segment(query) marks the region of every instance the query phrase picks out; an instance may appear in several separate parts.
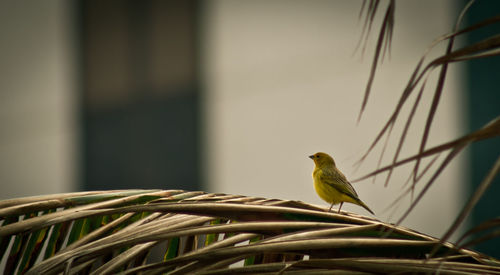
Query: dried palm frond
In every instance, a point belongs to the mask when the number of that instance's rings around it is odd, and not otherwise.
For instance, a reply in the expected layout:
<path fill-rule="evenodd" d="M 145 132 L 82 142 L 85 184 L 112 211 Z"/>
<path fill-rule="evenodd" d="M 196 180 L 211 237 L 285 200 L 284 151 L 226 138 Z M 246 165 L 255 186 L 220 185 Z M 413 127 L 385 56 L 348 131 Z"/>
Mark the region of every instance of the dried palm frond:
<path fill-rule="evenodd" d="M 380 59 L 380 54 L 383 58 L 384 54 L 389 52 L 392 39 L 394 24 L 395 4 L 395 0 L 390 0 L 390 1 L 387 7 L 377 41 L 374 57 L 369 77 L 360 111 L 358 117 L 358 122 L 360 121 L 368 100 L 374 80 L 377 67 Z M 366 18 L 360 42 L 360 45 L 364 39 L 365 46 L 377 11 L 379 6 L 379 0 L 371 0 L 366 13 Z M 364 0 L 361 10 L 360 17 L 362 14 L 367 0 Z"/>
<path fill-rule="evenodd" d="M 288 274 L 319 274 L 333 270 L 345 274 L 365 274 L 385 272 L 440 272 L 445 275 L 460 272 L 500 274 L 500 262 L 474 251 L 459 248 L 450 243 L 443 243 L 430 258 L 428 253 L 440 243 L 438 239 L 407 229 L 348 212 L 334 213 L 304 202 L 176 190 L 119 190 L 114 191 L 71 193 L 0 201 L 0 250 L 5 274 L 21 273 L 34 274 L 57 274 L 61 273 L 106 274 L 114 273 L 133 274 L 140 272 L 147 274 L 257 274 L 273 273 Z M 160 250 L 162 257 L 154 256 Z"/>
<path fill-rule="evenodd" d="M 424 174 L 429 171 L 430 166 L 434 165 L 435 159 L 422 171 L 418 170 L 422 159 L 429 156 L 436 156 L 444 152 L 448 153 L 436 169 L 415 199 L 396 224 L 400 224 L 410 213 L 443 171 L 460 152 L 471 144 L 482 140 L 500 137 L 500 114 L 482 128 L 452 141 L 427 149 L 426 147 L 432 124 L 442 95 L 448 67 L 450 63 L 500 56 L 500 34 L 495 33 L 481 40 L 454 50 L 454 40 L 459 36 L 476 31 L 480 31 L 487 27 L 500 24 L 500 15 L 487 18 L 480 22 L 466 27 L 461 28 L 464 15 L 475 1 L 471 0 L 465 5 L 457 19 L 455 26 L 452 32 L 436 39 L 426 51 L 416 66 L 394 110 L 389 118 L 358 163 L 362 162 L 381 141 L 384 136 L 388 139 L 397 120 L 405 105 L 420 85 L 419 91 L 407 118 L 402 132 L 391 164 L 382 167 L 378 166 L 376 170 L 354 181 L 371 177 L 387 171 L 386 186 L 390 180 L 393 170 L 403 164 L 414 162 L 414 168 L 411 174 L 412 178 L 412 185 L 402 195 L 413 194 L 415 187 Z M 416 111 L 420 103 L 430 74 L 433 70 L 440 68 L 439 74 L 424 128 L 422 137 L 418 151 L 412 156 L 400 161 L 399 156 Z M 497 162 L 492 165 L 491 172 L 486 178 L 461 212 L 454 223 L 442 238 L 444 242 L 453 234 L 475 206 L 484 192 L 491 184 L 494 178 L 499 172 L 500 155 Z M 390 0 L 379 34 L 379 40 L 375 50 L 375 54 L 367 84 L 365 94 L 360 113 L 364 110 L 374 78 L 377 67 L 378 57 L 382 52 L 381 42 L 386 33 L 389 25 L 392 33 L 393 19 L 394 3 Z M 434 47 L 443 42 L 448 43 L 444 54 L 426 64 L 425 59 Z M 375 0 L 371 0 L 369 5 L 371 9 L 367 12 L 366 21 L 372 23 L 379 3 Z M 487 235 L 488 239 L 500 235 L 500 230 L 497 225 L 497 231 Z M 386 147 L 387 141 L 383 146 L 379 165 Z M 385 39 L 386 43 L 390 43 L 391 39 Z M 479 226 L 476 230 L 483 227 Z"/>

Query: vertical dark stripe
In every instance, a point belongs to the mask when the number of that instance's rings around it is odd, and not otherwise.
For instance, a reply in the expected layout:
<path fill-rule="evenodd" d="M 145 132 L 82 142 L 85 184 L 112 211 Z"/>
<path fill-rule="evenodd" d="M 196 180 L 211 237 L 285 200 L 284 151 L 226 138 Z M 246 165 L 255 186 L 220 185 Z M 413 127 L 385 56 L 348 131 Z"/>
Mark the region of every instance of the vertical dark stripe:
<path fill-rule="evenodd" d="M 500 56 L 466 62 L 466 86 L 469 120 L 469 130 L 473 131 L 480 128 L 500 114 Z M 484 178 L 500 154 L 500 138 L 495 138 L 471 145 L 470 156 L 470 192 L 474 191 Z M 472 216 L 472 225 L 478 225 L 487 220 L 498 217 L 500 212 L 500 175 L 498 175 L 493 183 L 474 210 Z M 500 1 L 476 1 L 467 14 L 467 23 L 471 25 L 500 14 Z M 467 44 L 471 44 L 500 33 L 500 23 L 492 26 L 471 32 L 467 36 Z M 500 259 L 500 238 L 497 238 L 480 244 L 475 247 L 479 251 Z"/>
<path fill-rule="evenodd" d="M 201 190 L 199 164 L 199 91 L 198 76 L 192 68 L 197 67 L 196 36 L 195 27 L 186 29 L 185 25 L 194 26 L 197 15 L 197 5 L 195 1 L 160 1 L 82 0 L 80 4 L 81 13 L 82 93 L 82 123 L 83 189 L 88 190 L 137 188 L 151 188 Z"/>

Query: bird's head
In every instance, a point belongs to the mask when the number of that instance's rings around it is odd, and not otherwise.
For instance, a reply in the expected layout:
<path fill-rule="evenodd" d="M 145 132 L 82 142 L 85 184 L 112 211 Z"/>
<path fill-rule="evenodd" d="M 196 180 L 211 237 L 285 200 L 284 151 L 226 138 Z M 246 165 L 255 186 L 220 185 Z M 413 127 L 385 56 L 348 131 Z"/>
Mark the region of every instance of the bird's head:
<path fill-rule="evenodd" d="M 318 152 L 313 155 L 309 156 L 314 162 L 316 166 L 321 167 L 325 166 L 326 165 L 333 165 L 335 168 L 335 163 L 333 159 L 330 155 L 327 154 L 322 152 Z"/>

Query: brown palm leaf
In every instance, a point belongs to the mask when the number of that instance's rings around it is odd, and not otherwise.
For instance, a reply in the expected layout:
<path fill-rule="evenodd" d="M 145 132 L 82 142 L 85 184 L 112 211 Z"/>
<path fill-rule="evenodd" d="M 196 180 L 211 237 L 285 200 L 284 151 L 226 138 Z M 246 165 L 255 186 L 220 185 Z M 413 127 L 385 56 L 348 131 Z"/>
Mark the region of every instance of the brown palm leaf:
<path fill-rule="evenodd" d="M 24 198 L 0 201 L 0 248 L 5 274 L 23 273 L 36 274 L 80 273 L 85 274 L 135 273 L 154 274 L 164 273 L 173 274 L 266 274 L 319 274 L 333 270 L 345 274 L 432 272 L 438 271 L 442 274 L 454 274 L 462 272 L 500 274 L 500 262 L 473 251 L 459 248 L 450 243 L 444 243 L 430 259 L 429 254 L 440 240 L 411 230 L 352 213 L 337 214 L 303 202 L 175 190 L 117 190 L 119 191 L 86 192 Z"/>
<path fill-rule="evenodd" d="M 437 39 L 429 48 L 417 64 L 391 115 L 358 163 L 363 162 L 366 158 L 381 141 L 384 136 L 388 139 L 396 122 L 407 102 L 420 84 L 420 88 L 409 114 L 406 120 L 391 164 L 382 167 L 378 166 L 375 170 L 355 181 L 372 177 L 387 171 L 386 185 L 387 185 L 394 169 L 406 163 L 414 162 L 414 168 L 411 175 L 412 185 L 396 200 L 413 192 L 418 182 L 434 163 L 435 158 L 423 171 L 419 171 L 420 164 L 422 159 L 429 156 L 436 156 L 447 151 L 447 155 L 439 164 L 416 198 L 398 221 L 397 224 L 401 223 L 415 207 L 441 173 L 458 154 L 473 143 L 487 139 L 499 138 L 500 134 L 500 114 L 483 127 L 462 137 L 431 148 L 426 147 L 434 117 L 438 109 L 446 78 L 448 65 L 452 63 L 478 59 L 495 57 L 500 55 L 500 34 L 495 33 L 477 42 L 454 49 L 454 42 L 455 38 L 498 24 L 500 20 L 500 15 L 493 16 L 473 25 L 461 27 L 464 15 L 475 1 L 471 0 L 465 5 L 457 19 L 455 26 L 452 32 Z M 433 70 L 439 68 L 440 72 L 432 98 L 431 106 L 427 114 L 427 118 L 419 148 L 415 155 L 401 160 L 399 156 L 415 113 L 421 101 L 429 75 Z M 497 161 L 493 164 L 490 172 L 473 195 L 442 239 L 445 242 L 457 229 L 469 214 L 499 172 L 500 155 Z M 392 32 L 393 19 L 386 14 L 394 13 L 395 5 L 390 0 L 381 28 L 370 75 L 368 79 L 364 98 L 361 109 L 360 116 L 367 103 L 370 89 L 373 83 L 379 55 L 384 50 L 381 45 L 385 32 Z M 430 51 L 437 45 L 447 41 L 447 47 L 444 54 L 426 63 L 425 60 Z M 372 22 L 378 7 L 378 1 L 371 0 L 369 5 L 371 9 L 367 12 L 366 21 Z M 492 223 L 497 230 L 483 238 L 478 239 L 477 241 L 500 236 L 500 230 L 497 223 Z M 380 159 L 382 159 L 387 143 L 383 147 Z M 480 230 L 483 226 L 479 226 L 473 232 Z M 390 43 L 390 39 L 386 39 L 387 43 Z M 366 4 L 364 2 L 362 10 Z"/>

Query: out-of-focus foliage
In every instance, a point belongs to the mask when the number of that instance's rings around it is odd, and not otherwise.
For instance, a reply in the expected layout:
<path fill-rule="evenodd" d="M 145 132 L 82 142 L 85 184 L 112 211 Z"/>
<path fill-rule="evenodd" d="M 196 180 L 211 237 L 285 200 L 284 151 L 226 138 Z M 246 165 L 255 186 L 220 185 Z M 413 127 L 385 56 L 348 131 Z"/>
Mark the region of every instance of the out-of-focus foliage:
<path fill-rule="evenodd" d="M 403 194 L 398 200 L 407 195 L 412 194 L 423 175 L 432 170 L 432 175 L 412 202 L 410 206 L 398 221 L 397 225 L 402 222 L 420 201 L 445 168 L 454 160 L 457 155 L 474 142 L 500 137 L 500 114 L 481 128 L 456 139 L 431 148 L 426 147 L 433 120 L 438 109 L 450 63 L 500 56 L 500 33 L 496 33 L 478 42 L 455 48 L 455 38 L 468 34 L 496 24 L 500 24 L 500 14 L 486 19 L 480 22 L 469 26 L 463 26 L 463 17 L 475 1 L 471 0 L 464 7 L 457 19 L 452 32 L 436 39 L 418 62 L 405 88 L 401 93 L 400 98 L 393 112 L 370 146 L 366 153 L 361 158 L 360 162 L 364 160 L 381 141 L 384 136 L 388 139 L 401 112 L 405 108 L 410 108 L 409 116 L 404 121 L 405 126 L 401 134 L 391 163 L 370 173 L 355 181 L 366 179 L 387 171 L 386 184 L 388 184 L 394 169 L 404 164 L 414 162 L 414 168 L 411 175 L 412 182 Z M 399 156 L 416 111 L 426 90 L 427 82 L 430 73 L 436 69 L 440 70 L 433 94 L 426 95 L 433 98 L 428 112 L 419 149 L 413 156 L 401 160 Z M 373 61 L 359 117 L 361 117 L 367 103 L 374 80 L 380 55 L 384 54 L 389 49 L 394 26 L 394 15 L 396 8 L 396 0 L 389 0 L 378 37 Z M 500 154 L 489 172 L 461 211 L 452 225 L 442 238 L 443 242 L 448 240 L 470 213 L 500 170 Z M 367 6 L 365 29 L 370 30 L 377 11 L 380 6 L 380 0 L 371 0 L 368 5 L 364 0 L 361 15 Z M 500 236 L 500 230 L 497 223 L 493 220 L 486 222 L 489 226 L 478 226 L 472 230 L 476 233 L 488 229 L 496 228 L 493 232 L 480 239 L 468 241 L 468 245 Z M 447 43 L 446 51 L 440 56 L 426 63 L 426 58 L 429 52 L 439 43 Z M 420 166 L 422 159 L 431 156 L 435 158 L 422 170 Z M 441 161 L 436 161 L 441 153 L 447 153 Z M 414 103 L 408 107 L 408 101 L 414 96 Z M 386 141 L 380 159 L 382 160 L 387 143 Z M 435 170 L 430 169 L 432 165 L 438 165 Z M 461 240 L 470 235 L 469 231 Z M 363 34 L 362 39 L 367 38 Z"/>

